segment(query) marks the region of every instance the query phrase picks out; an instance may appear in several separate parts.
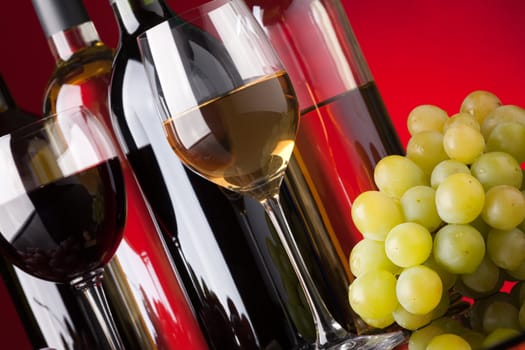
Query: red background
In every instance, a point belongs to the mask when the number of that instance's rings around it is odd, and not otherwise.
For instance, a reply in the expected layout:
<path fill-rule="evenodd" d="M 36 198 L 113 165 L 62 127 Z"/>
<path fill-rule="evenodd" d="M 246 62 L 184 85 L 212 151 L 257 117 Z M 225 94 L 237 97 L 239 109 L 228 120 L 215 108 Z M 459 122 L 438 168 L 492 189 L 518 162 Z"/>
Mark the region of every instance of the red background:
<path fill-rule="evenodd" d="M 405 125 L 406 116 L 412 108 L 419 104 L 427 103 L 436 104 L 451 114 L 457 112 L 463 98 L 470 92 L 477 89 L 489 90 L 499 96 L 503 103 L 525 106 L 525 2 L 521 0 L 342 0 L 362 49 L 403 142 L 406 143 L 408 136 Z M 4 2 L 0 8 L 0 32 L 3 36 L 0 54 L 0 71 L 10 88 L 14 97 L 22 108 L 35 112 L 40 110 L 42 93 L 54 63 L 30 2 L 30 0 Z M 30 347 L 21 335 L 21 324 L 2 284 L 0 284 L 0 348 L 24 350 Z M 85 0 L 86 6 L 104 41 L 111 46 L 115 46 L 117 41 L 117 28 L 108 0 Z M 167 0 L 173 9 L 190 6 L 200 0 L 177 0 Z"/>

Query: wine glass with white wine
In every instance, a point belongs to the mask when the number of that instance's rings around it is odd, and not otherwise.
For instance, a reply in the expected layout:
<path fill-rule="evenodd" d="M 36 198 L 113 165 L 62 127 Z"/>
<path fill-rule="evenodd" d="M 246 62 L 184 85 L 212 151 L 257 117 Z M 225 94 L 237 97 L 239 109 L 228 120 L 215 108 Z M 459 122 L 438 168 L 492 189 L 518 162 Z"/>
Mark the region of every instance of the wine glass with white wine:
<path fill-rule="evenodd" d="M 270 219 L 291 262 L 314 318 L 317 338 L 314 344 L 307 344 L 303 348 L 324 349 L 390 349 L 405 339 L 400 332 L 362 336 L 349 333 L 330 315 L 304 262 L 279 203 L 279 190 L 288 162 L 293 150 L 299 119 L 297 100 L 289 78 L 264 33 L 242 1 L 216 0 L 202 5 L 149 29 L 138 38 L 143 61 L 157 104 L 167 138 L 172 148 L 185 165 L 208 180 L 228 190 L 252 197 L 261 203 Z"/>

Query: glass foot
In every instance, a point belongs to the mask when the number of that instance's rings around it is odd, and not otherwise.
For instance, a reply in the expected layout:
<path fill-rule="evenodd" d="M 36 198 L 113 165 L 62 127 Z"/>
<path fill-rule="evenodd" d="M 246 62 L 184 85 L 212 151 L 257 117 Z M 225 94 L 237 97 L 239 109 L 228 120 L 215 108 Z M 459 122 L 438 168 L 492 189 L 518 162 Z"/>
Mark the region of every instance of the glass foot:
<path fill-rule="evenodd" d="M 390 350 L 404 342 L 407 338 L 408 334 L 402 331 L 397 331 L 388 333 L 369 335 L 356 336 L 350 335 L 348 339 L 343 339 L 337 343 L 333 343 L 321 346 L 314 346 L 310 349 L 321 350 Z"/>

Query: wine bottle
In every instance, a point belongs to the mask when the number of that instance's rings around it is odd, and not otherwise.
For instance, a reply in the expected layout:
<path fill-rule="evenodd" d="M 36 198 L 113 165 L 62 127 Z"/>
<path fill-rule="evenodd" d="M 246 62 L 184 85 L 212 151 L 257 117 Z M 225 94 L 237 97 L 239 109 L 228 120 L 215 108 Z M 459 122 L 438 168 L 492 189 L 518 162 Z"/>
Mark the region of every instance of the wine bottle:
<path fill-rule="evenodd" d="M 38 120 L 38 116 L 32 114 L 22 109 L 16 104 L 2 75 L 0 75 L 0 136 L 7 134 L 21 127 L 36 121 Z"/>
<path fill-rule="evenodd" d="M 32 349 L 40 349 L 52 345 L 58 347 L 81 349 L 87 349 L 94 348 L 97 344 L 97 335 L 93 332 L 88 319 L 84 317 L 82 305 L 78 300 L 75 293 L 67 286 L 41 280 L 27 274 L 8 262 L 0 255 L 0 273 L 15 306 L 25 331 L 25 335 Z M 38 116 L 32 114 L 18 107 L 11 95 L 4 80 L 0 75 L 0 136 L 8 134 L 15 130 L 38 120 Z M 4 221 L 0 211 L 0 223 Z"/>
<path fill-rule="evenodd" d="M 122 155 L 121 159 L 128 199 L 128 213 L 123 240 L 114 258 L 107 267 L 103 282 L 116 323 L 123 338 L 125 347 L 131 349 L 207 349 L 208 347 L 189 304 L 184 289 L 180 286 L 174 266 L 134 177 L 128 164 Z M 73 106 L 82 105 L 104 120 L 110 129 L 111 124 L 107 97 L 114 51 L 101 41 L 93 23 L 89 18 L 81 0 L 32 0 L 56 64 L 46 88 L 43 106 L 44 113 L 54 113 Z"/>
<path fill-rule="evenodd" d="M 259 244 L 245 231 L 250 229 L 244 208 L 239 207 L 240 199 L 231 193 L 225 193 L 215 185 L 203 179 L 183 166 L 167 142 L 141 60 L 136 38 L 140 33 L 174 15 L 163 0 L 111 0 L 120 31 L 119 44 L 114 62 L 110 93 L 110 105 L 115 129 L 141 187 L 157 218 L 182 280 L 210 343 L 214 349 L 291 349 L 303 342 L 298 333 L 305 337 L 312 335 L 311 318 L 305 310 L 304 304 L 298 293 L 298 286 L 288 261 L 284 268 L 276 266 L 287 258 L 274 236 L 263 242 L 263 250 L 274 252 L 275 262 L 268 266 L 262 258 Z M 211 38 L 194 27 L 186 26 L 186 36 L 194 46 L 201 46 L 203 56 L 213 49 L 213 57 L 225 58 L 220 55 L 221 47 Z M 272 269 L 288 280 L 277 283 L 287 283 L 290 291 L 283 299 L 272 275 Z M 254 217 L 270 237 L 269 226 L 261 206 Z M 292 322 L 294 317 L 282 304 L 295 305 L 298 322 Z"/>
<path fill-rule="evenodd" d="M 370 71 L 339 0 L 245 0 L 265 30 L 289 74 L 298 96 L 301 113 L 301 120 L 294 154 L 285 179 L 285 183 L 296 199 L 296 204 L 308 217 L 320 217 L 319 235 L 328 236 L 337 250 L 342 264 L 346 266 L 351 249 L 362 237 L 355 227 L 350 216 L 352 202 L 359 193 L 376 188 L 373 179 L 373 168 L 381 158 L 389 154 L 403 154 L 403 149 Z M 310 195 L 305 196 L 294 188 L 298 181 L 307 183 Z"/>

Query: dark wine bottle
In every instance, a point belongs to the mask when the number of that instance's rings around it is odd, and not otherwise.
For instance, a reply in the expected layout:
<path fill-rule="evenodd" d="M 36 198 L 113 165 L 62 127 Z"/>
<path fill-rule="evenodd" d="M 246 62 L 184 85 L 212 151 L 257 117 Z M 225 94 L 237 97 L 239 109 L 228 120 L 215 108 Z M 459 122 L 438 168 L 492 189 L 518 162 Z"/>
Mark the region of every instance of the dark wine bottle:
<path fill-rule="evenodd" d="M 267 34 L 283 63 L 294 85 L 298 97 L 301 116 L 295 149 L 284 180 L 296 206 L 306 217 L 315 218 L 316 232 L 314 239 L 325 238 L 319 245 L 327 244 L 333 246 L 337 252 L 340 261 L 332 260 L 333 265 L 348 267 L 348 259 L 351 249 L 363 237 L 354 226 L 350 213 L 353 200 L 363 191 L 376 189 L 373 177 L 374 166 L 383 157 L 390 154 L 404 154 L 402 146 L 345 13 L 339 0 L 245 0 Z M 346 286 L 332 285 L 337 289 L 346 291 Z M 353 278 L 347 268 L 349 281 Z M 363 323 L 357 322 L 361 331 Z M 348 302 L 344 307 L 349 310 Z"/>
<path fill-rule="evenodd" d="M 14 100 L 3 77 L 0 74 L 0 136 L 10 133 L 15 130 L 38 120 L 38 116 L 32 114 L 20 108 L 19 107 Z"/>
<path fill-rule="evenodd" d="M 184 167 L 167 142 L 141 60 L 136 38 L 142 32 L 174 15 L 163 0 L 110 0 L 121 32 L 113 67 L 113 74 L 110 89 L 110 105 L 115 129 L 141 187 L 159 223 L 185 287 L 209 342 L 214 349 L 292 349 L 303 342 L 297 330 L 305 337 L 312 337 L 311 316 L 305 310 L 304 304 L 298 293 L 298 284 L 283 251 L 276 238 L 271 236 L 264 212 L 260 206 L 251 220 L 262 226 L 269 240 L 262 242 L 264 253 L 256 240 L 247 232 L 254 223 L 248 220 L 242 199 L 221 189 Z M 216 59 L 228 59 L 220 54 L 221 48 L 214 40 L 194 27 L 186 26 L 186 36 L 194 47 L 200 46 L 203 55 L 210 53 Z M 284 279 L 279 284 L 288 283 L 290 294 L 280 293 L 272 273 Z M 284 305 L 295 305 L 298 322 L 291 322 L 292 315 Z M 270 255 L 271 251 L 275 260 L 270 266 L 261 258 L 262 254 Z"/>
<path fill-rule="evenodd" d="M 121 161 L 128 201 L 128 212 L 123 239 L 114 258 L 105 269 L 104 287 L 118 328 L 126 349 L 196 349 L 203 350 L 208 348 L 184 291 L 179 282 L 176 271 L 158 230 L 157 225 L 150 213 L 128 163 L 121 153 Z M 57 112 L 74 106 L 82 105 L 104 121 L 111 130 L 111 124 L 108 103 L 108 90 L 114 51 L 103 43 L 81 0 L 32 0 L 56 64 L 46 88 L 43 100 L 43 110 L 45 114 Z"/>
<path fill-rule="evenodd" d="M 32 349 L 41 349 L 52 345 L 57 348 L 94 349 L 97 344 L 97 336 L 90 324 L 90 320 L 85 317 L 83 306 L 78 299 L 76 294 L 68 286 L 44 281 L 31 276 L 9 263 L 0 254 L 0 273 L 13 301 L 24 328 L 26 337 Z M 0 136 L 8 134 L 17 129 L 38 120 L 38 117 L 18 107 L 11 95 L 4 80 L 0 76 Z M 2 212 L 0 212 L 0 228 L 2 221 Z M 17 349 L 30 349 L 20 347 L 22 346 L 17 344 Z"/>

